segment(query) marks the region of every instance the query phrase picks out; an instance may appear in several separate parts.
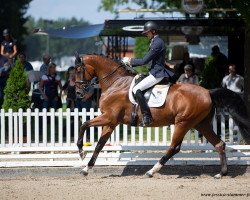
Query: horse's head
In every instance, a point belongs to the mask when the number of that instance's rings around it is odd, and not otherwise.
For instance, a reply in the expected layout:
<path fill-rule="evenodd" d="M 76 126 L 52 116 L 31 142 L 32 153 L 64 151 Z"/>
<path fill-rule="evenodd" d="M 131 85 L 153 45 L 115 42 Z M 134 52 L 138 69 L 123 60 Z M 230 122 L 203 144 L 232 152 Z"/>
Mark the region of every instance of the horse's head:
<path fill-rule="evenodd" d="M 105 89 L 109 88 L 112 83 L 120 77 L 130 75 L 128 71 L 119 63 L 115 61 L 101 55 L 84 55 L 80 57 L 78 53 L 76 53 L 75 56 L 76 57 L 75 64 L 75 66 L 76 92 L 78 98 L 81 98 L 86 94 L 91 81 L 94 77 L 98 77 L 98 82 L 102 91 L 105 91 Z"/>
<path fill-rule="evenodd" d="M 90 63 L 86 62 L 84 58 L 86 57 L 84 56 L 80 57 L 78 53 L 76 53 L 75 56 L 75 80 L 76 90 L 76 94 L 78 98 L 83 98 L 84 95 L 88 92 L 88 88 L 90 85 L 91 80 L 95 77 L 95 72 L 93 68 Z M 87 61 L 87 58 L 86 59 Z"/>

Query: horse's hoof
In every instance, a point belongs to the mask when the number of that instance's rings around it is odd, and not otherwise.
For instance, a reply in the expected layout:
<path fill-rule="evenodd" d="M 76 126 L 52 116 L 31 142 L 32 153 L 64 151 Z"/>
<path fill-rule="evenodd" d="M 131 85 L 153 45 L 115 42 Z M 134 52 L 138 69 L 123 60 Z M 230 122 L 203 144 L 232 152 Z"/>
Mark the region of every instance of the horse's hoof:
<path fill-rule="evenodd" d="M 215 175 L 214 178 L 217 179 L 221 179 L 223 175 L 219 173 L 220 174 Z"/>
<path fill-rule="evenodd" d="M 152 178 L 153 176 L 150 172 L 146 172 L 145 176 L 148 178 Z"/>
<path fill-rule="evenodd" d="M 89 175 L 87 174 L 89 173 L 83 170 L 79 173 L 82 175 L 85 176 Z"/>

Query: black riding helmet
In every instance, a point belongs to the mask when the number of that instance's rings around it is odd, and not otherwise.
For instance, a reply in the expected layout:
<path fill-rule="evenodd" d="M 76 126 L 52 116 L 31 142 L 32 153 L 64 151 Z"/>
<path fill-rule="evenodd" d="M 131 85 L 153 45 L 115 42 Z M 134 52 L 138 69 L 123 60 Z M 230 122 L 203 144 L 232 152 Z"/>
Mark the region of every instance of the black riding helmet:
<path fill-rule="evenodd" d="M 143 34 L 147 33 L 148 32 L 153 30 L 157 31 L 159 28 L 157 24 L 153 21 L 149 21 L 144 24 L 144 29 L 142 33 Z"/>

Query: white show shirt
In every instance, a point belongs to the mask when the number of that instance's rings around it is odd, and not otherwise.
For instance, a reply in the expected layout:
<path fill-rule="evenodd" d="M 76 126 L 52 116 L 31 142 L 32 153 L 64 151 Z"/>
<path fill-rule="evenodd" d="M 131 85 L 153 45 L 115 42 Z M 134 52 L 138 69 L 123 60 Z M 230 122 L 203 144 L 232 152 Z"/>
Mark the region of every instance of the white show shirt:
<path fill-rule="evenodd" d="M 222 87 L 226 88 L 237 93 L 243 94 L 244 90 L 244 78 L 241 76 L 237 74 L 234 76 L 233 76 L 230 74 L 226 76 L 223 79 L 222 83 Z"/>

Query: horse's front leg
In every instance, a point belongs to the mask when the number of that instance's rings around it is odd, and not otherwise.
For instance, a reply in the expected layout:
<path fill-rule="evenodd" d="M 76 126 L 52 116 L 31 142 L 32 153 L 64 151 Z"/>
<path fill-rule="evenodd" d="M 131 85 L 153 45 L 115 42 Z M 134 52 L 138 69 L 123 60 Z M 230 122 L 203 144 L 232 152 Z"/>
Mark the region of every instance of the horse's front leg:
<path fill-rule="evenodd" d="M 103 148 L 113 131 L 115 127 L 115 126 L 105 126 L 104 125 L 102 134 L 98 142 L 94 152 L 87 166 L 83 169 L 81 173 L 84 175 L 88 175 L 88 170 L 92 168 L 93 167 L 100 152 Z"/>
<path fill-rule="evenodd" d="M 105 126 L 110 124 L 110 121 L 107 115 L 103 114 L 99 116 L 98 116 L 95 118 L 90 120 L 83 123 L 80 128 L 80 132 L 78 138 L 77 144 L 79 152 L 79 154 L 82 160 L 85 158 L 86 154 L 83 150 L 83 137 L 86 130 L 88 128 L 92 126 Z"/>

